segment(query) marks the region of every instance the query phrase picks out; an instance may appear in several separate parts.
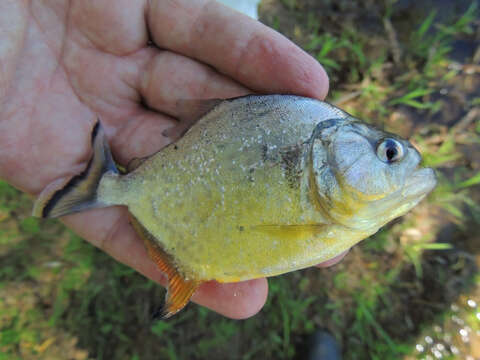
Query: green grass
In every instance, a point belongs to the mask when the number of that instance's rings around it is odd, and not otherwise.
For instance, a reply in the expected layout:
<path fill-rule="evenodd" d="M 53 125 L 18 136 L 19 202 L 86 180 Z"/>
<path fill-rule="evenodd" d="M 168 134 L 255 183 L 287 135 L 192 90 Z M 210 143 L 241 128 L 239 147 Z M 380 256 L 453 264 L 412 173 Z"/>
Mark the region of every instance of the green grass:
<path fill-rule="evenodd" d="M 436 168 L 439 184 L 429 198 L 407 215 L 387 226 L 352 250 L 342 263 L 330 269 L 309 269 L 270 279 L 270 292 L 267 304 L 257 316 L 244 321 L 230 320 L 193 304 L 168 321 L 152 321 L 150 314 L 163 303 L 164 290 L 80 239 L 56 221 L 39 221 L 30 217 L 31 199 L 0 180 L 0 359 L 199 359 L 288 359 L 301 358 L 307 336 L 319 328 L 327 328 L 342 345 L 345 359 L 412 359 L 425 357 L 414 348 L 438 327 L 458 340 L 458 328 L 452 322 L 452 304 L 461 309 L 453 313 L 474 330 L 480 329 L 475 310 L 465 305 L 468 297 L 480 299 L 480 279 L 474 262 L 479 253 L 474 238 L 480 223 L 480 174 L 476 162 L 467 156 L 480 147 L 480 119 L 475 118 L 463 127 L 456 126 L 463 115 L 480 104 L 478 96 L 463 89 L 468 74 L 450 66 L 449 57 L 457 38 L 472 37 L 478 12 L 474 3 L 453 20 L 438 22 L 439 11 L 427 13 L 406 33 L 397 33 L 401 51 L 401 62 L 394 62 L 386 31 L 364 32 L 347 19 L 331 24 L 324 8 L 310 10 L 311 1 L 282 1 L 283 16 L 296 16 L 303 38 L 297 40 L 326 67 L 332 80 L 333 101 L 340 101 L 343 108 L 369 122 L 409 137 L 423 154 L 423 164 Z M 379 2 L 373 20 L 381 29 L 387 20 L 397 26 L 395 2 Z M 463 92 L 466 100 L 458 105 L 464 110 L 460 115 L 449 116 L 449 104 L 460 101 L 452 95 L 439 95 L 442 88 Z M 280 31 L 282 22 L 280 11 L 273 20 Z M 464 358 L 469 348 L 459 346 Z M 357 21 L 364 14 L 359 5 Z M 350 3 L 339 2 L 339 6 L 354 6 Z M 444 358 L 456 358 L 445 352 Z"/>

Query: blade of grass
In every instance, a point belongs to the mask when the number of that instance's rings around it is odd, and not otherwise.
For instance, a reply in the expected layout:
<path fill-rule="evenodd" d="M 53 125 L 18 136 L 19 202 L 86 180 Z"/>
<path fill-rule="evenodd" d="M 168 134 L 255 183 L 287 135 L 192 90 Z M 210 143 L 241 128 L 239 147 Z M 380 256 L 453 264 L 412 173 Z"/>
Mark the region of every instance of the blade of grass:
<path fill-rule="evenodd" d="M 465 188 L 480 184 L 480 172 L 477 173 L 477 174 L 466 180 L 462 182 L 457 185 L 457 188 Z"/>

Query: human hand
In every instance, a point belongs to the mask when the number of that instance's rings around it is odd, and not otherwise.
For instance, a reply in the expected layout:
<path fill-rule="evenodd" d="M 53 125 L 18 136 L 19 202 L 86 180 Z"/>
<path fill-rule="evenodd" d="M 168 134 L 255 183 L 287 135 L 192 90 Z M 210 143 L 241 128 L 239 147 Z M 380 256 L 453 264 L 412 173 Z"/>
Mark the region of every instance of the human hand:
<path fill-rule="evenodd" d="M 177 110 L 175 105 L 178 99 L 225 98 L 246 94 L 253 91 L 263 93 L 291 93 L 323 99 L 328 89 L 328 78 L 317 62 L 281 35 L 253 20 L 218 4 L 208 0 L 148 1 L 117 0 L 114 5 L 108 0 L 51 2 L 12 1 L 0 3 L 0 34 L 4 34 L 0 44 L 0 177 L 30 194 L 37 194 L 53 180 L 80 172 L 86 165 L 91 153 L 90 132 L 97 117 L 102 119 L 116 160 L 125 166 L 131 158 L 146 156 L 166 146 L 171 140 L 163 136 L 162 132 L 176 123 Z M 164 283 L 164 277 L 148 257 L 142 243 L 129 225 L 126 208 L 112 207 L 66 216 L 62 220 L 77 233 L 115 258 L 155 281 Z M 264 304 L 268 292 L 265 278 L 232 284 L 205 283 L 192 300 L 231 318 L 244 318 L 255 314 Z"/>

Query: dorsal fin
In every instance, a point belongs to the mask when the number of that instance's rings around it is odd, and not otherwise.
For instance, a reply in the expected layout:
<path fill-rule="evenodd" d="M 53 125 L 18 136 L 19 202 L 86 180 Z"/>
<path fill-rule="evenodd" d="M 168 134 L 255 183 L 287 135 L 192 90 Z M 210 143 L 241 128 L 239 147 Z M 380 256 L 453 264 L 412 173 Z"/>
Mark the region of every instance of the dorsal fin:
<path fill-rule="evenodd" d="M 194 124 L 202 117 L 224 100 L 222 99 L 217 99 L 195 100 L 190 99 L 188 100 L 178 100 L 176 103 L 176 110 L 179 123 L 171 128 L 166 129 L 163 133 L 163 135 L 174 140 L 179 138 Z"/>
<path fill-rule="evenodd" d="M 138 158 L 136 157 L 131 159 L 128 163 L 126 167 L 127 174 L 133 171 L 139 167 L 141 165 L 148 159 L 154 155 L 149 155 L 149 156 Z"/>
<path fill-rule="evenodd" d="M 211 110 L 220 103 L 224 101 L 224 99 L 216 99 L 185 99 L 177 100 L 176 104 L 177 118 L 181 121 L 195 121 L 199 119 Z"/>

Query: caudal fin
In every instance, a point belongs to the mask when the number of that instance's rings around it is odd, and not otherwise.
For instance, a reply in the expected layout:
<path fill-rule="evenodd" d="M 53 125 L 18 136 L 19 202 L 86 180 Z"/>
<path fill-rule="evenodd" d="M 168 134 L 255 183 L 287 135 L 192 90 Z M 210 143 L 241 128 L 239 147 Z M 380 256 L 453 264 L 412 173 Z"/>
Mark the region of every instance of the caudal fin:
<path fill-rule="evenodd" d="M 47 186 L 39 196 L 34 205 L 32 215 L 37 217 L 48 218 L 58 217 L 88 209 L 97 208 L 108 206 L 102 203 L 97 200 L 97 189 L 100 181 L 103 175 L 108 172 L 118 173 L 109 148 L 104 131 L 98 120 L 92 131 L 91 139 L 93 151 L 93 155 L 86 168 L 83 172 L 68 179 L 61 179 L 54 182 Z"/>

